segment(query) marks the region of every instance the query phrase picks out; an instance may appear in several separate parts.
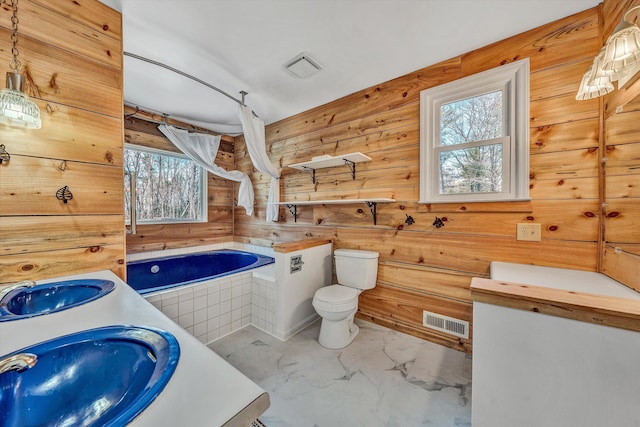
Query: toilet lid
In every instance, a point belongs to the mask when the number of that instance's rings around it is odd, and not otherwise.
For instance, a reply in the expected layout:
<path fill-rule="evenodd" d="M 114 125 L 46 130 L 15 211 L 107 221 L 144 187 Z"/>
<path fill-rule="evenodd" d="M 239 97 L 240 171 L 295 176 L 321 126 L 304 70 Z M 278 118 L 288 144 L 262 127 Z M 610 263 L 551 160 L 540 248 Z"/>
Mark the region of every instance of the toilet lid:
<path fill-rule="evenodd" d="M 320 300 L 331 303 L 336 303 L 345 302 L 358 297 L 358 292 L 356 289 L 340 285 L 332 285 L 330 286 L 326 286 L 321 288 L 315 293 L 315 297 Z"/>

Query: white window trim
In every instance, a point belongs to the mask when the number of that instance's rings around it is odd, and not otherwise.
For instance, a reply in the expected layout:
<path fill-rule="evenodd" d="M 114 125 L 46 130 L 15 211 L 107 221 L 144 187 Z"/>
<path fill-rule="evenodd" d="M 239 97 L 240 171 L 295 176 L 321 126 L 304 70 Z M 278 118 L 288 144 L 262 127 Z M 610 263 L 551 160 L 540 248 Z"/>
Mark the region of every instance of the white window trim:
<path fill-rule="evenodd" d="M 521 60 L 422 91 L 420 98 L 420 203 L 492 202 L 497 201 L 529 201 L 529 58 Z M 508 98 L 508 114 L 510 119 L 505 124 L 505 137 L 478 143 L 459 144 L 461 148 L 477 145 L 489 145 L 490 141 L 498 142 L 503 141 L 503 192 L 488 193 L 439 194 L 439 152 L 443 150 L 435 144 L 439 141 L 440 105 L 445 103 L 470 97 L 504 88 Z M 511 140 L 507 145 L 504 140 Z"/>
<path fill-rule="evenodd" d="M 208 176 L 207 170 L 196 163 L 201 172 L 200 176 L 201 196 L 201 206 L 200 219 L 178 219 L 153 221 L 149 220 L 142 220 L 138 218 L 136 222 L 141 225 L 168 224 L 199 223 L 204 223 L 208 222 L 208 184 L 207 180 Z M 193 160 L 184 154 L 172 151 L 159 149 L 138 145 L 125 143 L 123 148 L 138 151 L 144 151 L 150 153 L 181 158 L 193 162 Z M 129 225 L 130 221 L 126 221 L 126 224 Z"/>

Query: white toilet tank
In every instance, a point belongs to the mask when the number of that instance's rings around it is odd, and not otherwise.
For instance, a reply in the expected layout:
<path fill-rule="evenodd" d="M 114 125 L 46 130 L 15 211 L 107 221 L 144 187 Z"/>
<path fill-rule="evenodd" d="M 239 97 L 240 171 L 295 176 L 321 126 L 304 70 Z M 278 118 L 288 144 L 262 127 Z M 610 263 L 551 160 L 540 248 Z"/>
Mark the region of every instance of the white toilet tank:
<path fill-rule="evenodd" d="M 379 253 L 370 251 L 355 250 L 349 249 L 336 249 L 334 254 L 338 284 L 349 287 L 364 290 L 374 288 L 376 285 Z"/>

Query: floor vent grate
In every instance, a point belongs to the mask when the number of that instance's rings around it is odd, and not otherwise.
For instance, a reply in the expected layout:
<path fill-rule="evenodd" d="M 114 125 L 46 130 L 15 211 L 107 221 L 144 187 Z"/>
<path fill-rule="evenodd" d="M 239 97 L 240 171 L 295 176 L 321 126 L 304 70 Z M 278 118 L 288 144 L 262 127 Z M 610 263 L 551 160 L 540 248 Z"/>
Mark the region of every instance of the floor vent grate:
<path fill-rule="evenodd" d="M 423 311 L 423 326 L 460 337 L 465 339 L 469 339 L 469 322 L 458 319 L 427 311 Z"/>

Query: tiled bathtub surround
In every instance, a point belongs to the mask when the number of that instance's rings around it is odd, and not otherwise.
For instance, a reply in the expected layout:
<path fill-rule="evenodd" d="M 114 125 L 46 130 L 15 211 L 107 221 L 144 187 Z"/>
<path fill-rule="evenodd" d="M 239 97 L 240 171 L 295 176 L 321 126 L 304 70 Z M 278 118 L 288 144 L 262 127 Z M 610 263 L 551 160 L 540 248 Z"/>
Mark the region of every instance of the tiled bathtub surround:
<path fill-rule="evenodd" d="M 202 282 L 198 284 L 183 287 L 177 290 L 163 291 L 146 296 L 147 300 L 203 343 L 207 343 L 250 324 L 252 308 L 252 272 L 244 272 L 239 274 Z"/>
<path fill-rule="evenodd" d="M 251 324 L 265 332 L 275 336 L 276 318 L 276 291 L 277 287 L 276 282 L 273 278 L 273 266 L 268 266 L 256 270 L 252 282 Z"/>
<path fill-rule="evenodd" d="M 273 266 L 266 266 L 258 269 L 168 290 L 144 295 L 147 300 L 203 343 L 208 343 L 251 324 L 268 333 L 273 334 L 275 329 L 275 299 L 276 285 L 273 279 Z M 272 256 L 274 252 L 270 249 L 253 245 L 233 244 L 220 244 L 201 247 L 137 254 L 128 258 L 129 261 L 229 248 L 247 251 Z"/>

